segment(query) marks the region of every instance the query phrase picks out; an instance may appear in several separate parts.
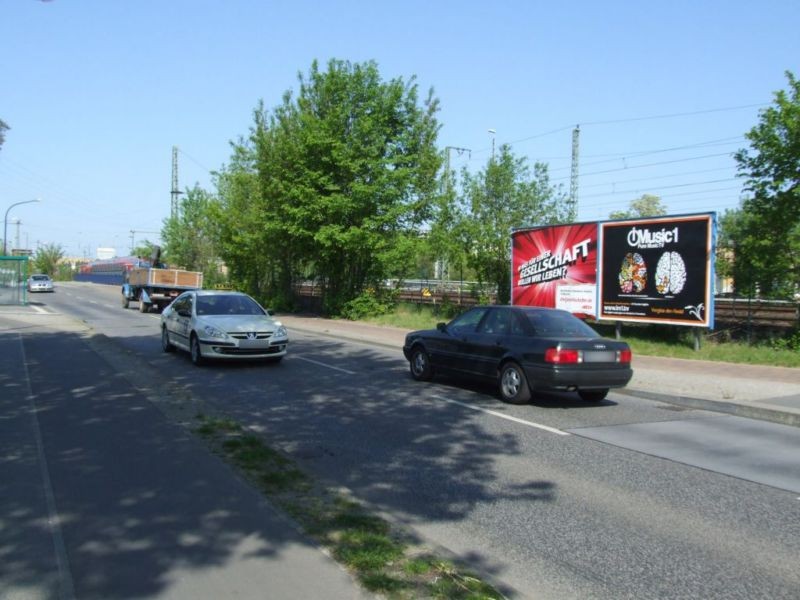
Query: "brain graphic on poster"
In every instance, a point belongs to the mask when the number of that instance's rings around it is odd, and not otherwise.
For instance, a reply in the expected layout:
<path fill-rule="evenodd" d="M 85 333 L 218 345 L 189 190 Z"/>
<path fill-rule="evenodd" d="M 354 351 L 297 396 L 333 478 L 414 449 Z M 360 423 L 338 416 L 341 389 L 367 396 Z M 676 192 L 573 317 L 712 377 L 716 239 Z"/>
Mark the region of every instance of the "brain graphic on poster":
<path fill-rule="evenodd" d="M 669 294 L 679 294 L 683 289 L 687 279 L 686 267 L 681 255 L 677 252 L 671 252 L 667 251 L 661 256 L 656 267 L 656 288 L 659 293 L 664 295 Z"/>

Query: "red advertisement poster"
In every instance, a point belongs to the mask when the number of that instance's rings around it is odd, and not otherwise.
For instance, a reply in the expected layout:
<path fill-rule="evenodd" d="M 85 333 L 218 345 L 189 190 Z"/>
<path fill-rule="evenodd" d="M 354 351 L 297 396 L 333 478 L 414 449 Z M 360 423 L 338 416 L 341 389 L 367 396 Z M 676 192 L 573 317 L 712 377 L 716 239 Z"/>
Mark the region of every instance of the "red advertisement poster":
<path fill-rule="evenodd" d="M 597 222 L 543 227 L 512 232 L 512 304 L 561 308 L 582 316 L 596 316 Z"/>

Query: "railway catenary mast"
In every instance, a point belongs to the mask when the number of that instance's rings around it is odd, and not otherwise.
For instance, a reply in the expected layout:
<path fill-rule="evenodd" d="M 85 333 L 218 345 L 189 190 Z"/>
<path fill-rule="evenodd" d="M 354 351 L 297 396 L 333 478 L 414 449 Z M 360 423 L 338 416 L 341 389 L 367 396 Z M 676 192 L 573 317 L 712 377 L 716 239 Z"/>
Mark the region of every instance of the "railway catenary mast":
<path fill-rule="evenodd" d="M 178 198 L 181 193 L 178 186 L 178 146 L 172 146 L 172 175 L 171 198 L 171 210 L 170 214 L 172 219 L 176 219 L 178 216 Z"/>
<path fill-rule="evenodd" d="M 569 220 L 573 221 L 577 220 L 578 206 L 578 184 L 579 162 L 579 134 L 580 132 L 579 125 L 576 125 L 572 137 L 572 156 L 570 186 L 570 209 Z"/>

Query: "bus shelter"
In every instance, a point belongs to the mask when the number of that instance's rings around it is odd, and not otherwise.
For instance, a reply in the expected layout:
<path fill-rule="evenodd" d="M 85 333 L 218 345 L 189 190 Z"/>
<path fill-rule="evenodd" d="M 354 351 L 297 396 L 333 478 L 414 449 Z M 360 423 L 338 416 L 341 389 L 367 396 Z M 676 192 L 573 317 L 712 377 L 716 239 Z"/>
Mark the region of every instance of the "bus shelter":
<path fill-rule="evenodd" d="M 27 304 L 27 290 L 26 283 L 28 276 L 28 264 L 29 260 L 27 256 L 0 256 L 0 305 L 23 305 Z"/>

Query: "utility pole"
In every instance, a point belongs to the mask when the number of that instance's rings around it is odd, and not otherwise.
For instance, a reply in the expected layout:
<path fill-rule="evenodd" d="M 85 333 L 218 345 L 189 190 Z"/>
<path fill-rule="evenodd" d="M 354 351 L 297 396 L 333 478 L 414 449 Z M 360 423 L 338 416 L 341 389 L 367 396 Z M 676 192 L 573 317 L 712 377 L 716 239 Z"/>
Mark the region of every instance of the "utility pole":
<path fill-rule="evenodd" d="M 450 186 L 450 181 L 449 177 L 451 169 L 450 155 L 451 151 L 456 151 L 460 157 L 463 153 L 468 153 L 471 159 L 471 149 L 451 146 L 445 146 L 445 158 L 444 181 L 442 188 L 442 193 L 449 192 Z"/>
<path fill-rule="evenodd" d="M 570 202 L 569 219 L 573 221 L 577 220 L 578 204 L 578 184 L 579 162 L 579 134 L 580 132 L 579 125 L 576 125 L 572 135 L 572 159 L 570 185 Z"/>
<path fill-rule="evenodd" d="M 178 216 L 178 198 L 181 193 L 178 187 L 178 146 L 172 146 L 172 177 L 171 200 L 171 218 L 175 220 Z"/>
<path fill-rule="evenodd" d="M 16 250 L 21 248 L 20 243 L 20 233 L 21 219 L 17 218 L 14 222 L 16 226 L 15 245 Z"/>

